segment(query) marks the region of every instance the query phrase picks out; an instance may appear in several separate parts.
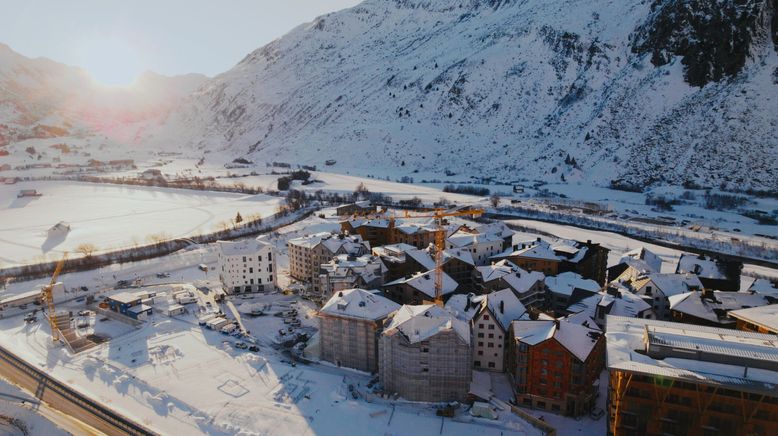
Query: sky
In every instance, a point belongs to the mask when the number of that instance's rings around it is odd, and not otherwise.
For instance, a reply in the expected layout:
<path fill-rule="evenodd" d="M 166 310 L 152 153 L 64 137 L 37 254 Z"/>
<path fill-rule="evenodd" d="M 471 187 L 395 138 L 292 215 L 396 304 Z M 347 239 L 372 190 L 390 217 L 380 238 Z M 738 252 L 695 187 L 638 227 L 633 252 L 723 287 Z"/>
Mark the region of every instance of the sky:
<path fill-rule="evenodd" d="M 283 35 L 296 26 L 323 14 L 358 4 L 360 0 L 125 0 L 0 0 L 0 41 L 26 57 L 46 57 L 56 61 L 86 69 L 97 82 L 107 85 L 128 85 L 141 73 L 148 70 L 167 75 L 198 73 L 213 76 L 231 68 L 250 52 Z"/>

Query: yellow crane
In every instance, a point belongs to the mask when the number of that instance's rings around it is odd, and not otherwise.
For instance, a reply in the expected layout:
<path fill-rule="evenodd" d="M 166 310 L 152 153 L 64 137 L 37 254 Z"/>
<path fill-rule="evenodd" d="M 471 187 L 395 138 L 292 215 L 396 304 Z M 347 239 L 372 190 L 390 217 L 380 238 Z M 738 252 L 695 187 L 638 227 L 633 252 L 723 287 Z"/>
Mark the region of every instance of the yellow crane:
<path fill-rule="evenodd" d="M 66 260 L 68 252 L 65 252 L 62 258 L 57 264 L 50 283 L 42 288 L 41 293 L 42 299 L 46 304 L 48 309 L 47 317 L 49 321 L 52 337 L 54 342 L 59 341 L 59 336 L 58 329 L 56 325 L 55 315 L 55 307 L 53 293 L 53 288 L 56 282 L 56 280 L 62 270 Z"/>
<path fill-rule="evenodd" d="M 445 250 L 446 230 L 444 223 L 444 218 L 462 216 L 478 216 L 485 212 L 481 209 L 441 209 L 439 208 L 430 210 L 420 214 L 413 214 L 406 211 L 398 218 L 409 219 L 427 219 L 431 218 L 435 219 L 436 228 L 434 241 L 436 250 L 435 255 L 435 304 L 442 305 L 443 277 L 443 251 Z M 388 219 L 390 224 L 389 228 L 394 229 L 394 223 L 398 216 L 392 215 L 386 215 L 385 211 L 381 213 L 354 214 L 353 218 L 374 219 Z"/>
<path fill-rule="evenodd" d="M 435 288 L 435 304 L 443 306 L 443 251 L 445 250 L 446 230 L 444 223 L 444 218 L 462 216 L 471 216 L 475 217 L 484 213 L 483 209 L 464 209 L 460 210 L 442 209 L 432 209 L 429 213 L 419 214 L 411 214 L 407 211 L 403 214 L 403 218 L 412 219 L 434 218 L 437 227 L 435 233 Z"/>

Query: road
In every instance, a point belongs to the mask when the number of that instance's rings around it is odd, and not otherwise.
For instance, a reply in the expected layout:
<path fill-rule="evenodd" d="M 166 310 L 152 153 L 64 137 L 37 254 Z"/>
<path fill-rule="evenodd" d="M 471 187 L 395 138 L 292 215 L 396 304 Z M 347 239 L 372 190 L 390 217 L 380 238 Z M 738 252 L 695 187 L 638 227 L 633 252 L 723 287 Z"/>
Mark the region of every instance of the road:
<path fill-rule="evenodd" d="M 4 348 L 0 347 L 0 375 L 26 390 L 35 393 L 35 397 L 43 404 L 56 408 L 58 414 L 52 411 L 51 420 L 56 420 L 64 425 L 80 427 L 74 434 L 98 434 L 103 433 L 113 435 L 156 435 L 152 431 L 74 390 L 31 365 Z M 84 426 L 78 426 L 77 421 L 83 422 Z M 74 417 L 76 421 L 72 420 L 68 421 L 69 417 Z M 47 413 L 46 408 L 39 409 Z"/>

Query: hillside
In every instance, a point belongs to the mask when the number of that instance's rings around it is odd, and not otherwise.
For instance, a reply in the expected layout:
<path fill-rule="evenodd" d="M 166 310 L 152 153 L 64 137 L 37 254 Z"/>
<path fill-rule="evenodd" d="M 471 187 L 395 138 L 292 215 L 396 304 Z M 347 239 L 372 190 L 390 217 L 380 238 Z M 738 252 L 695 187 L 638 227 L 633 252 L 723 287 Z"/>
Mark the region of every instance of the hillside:
<path fill-rule="evenodd" d="M 119 136 L 114 139 L 127 140 L 119 132 L 126 132 L 132 139 L 132 132 L 142 125 L 160 119 L 176 106 L 181 99 L 189 94 L 206 80 L 205 76 L 195 74 L 173 77 L 168 77 L 149 72 L 143 74 L 132 86 L 123 88 L 104 87 L 94 82 L 87 72 L 78 68 L 65 65 L 44 58 L 30 59 L 13 51 L 10 47 L 0 44 L 0 147 L 31 138 L 49 138 L 98 134 L 108 136 Z"/>
<path fill-rule="evenodd" d="M 776 0 L 554 0 L 394 0 L 367 0 L 356 7 L 322 16 L 246 56 L 238 65 L 206 83 L 171 116 L 161 129 L 148 130 L 144 142 L 174 145 L 183 151 L 213 152 L 210 156 L 321 165 L 328 159 L 336 159 L 335 171 L 397 176 L 417 171 L 496 177 L 505 180 L 532 179 L 630 185 L 695 183 L 741 189 L 778 189 L 778 68 Z"/>

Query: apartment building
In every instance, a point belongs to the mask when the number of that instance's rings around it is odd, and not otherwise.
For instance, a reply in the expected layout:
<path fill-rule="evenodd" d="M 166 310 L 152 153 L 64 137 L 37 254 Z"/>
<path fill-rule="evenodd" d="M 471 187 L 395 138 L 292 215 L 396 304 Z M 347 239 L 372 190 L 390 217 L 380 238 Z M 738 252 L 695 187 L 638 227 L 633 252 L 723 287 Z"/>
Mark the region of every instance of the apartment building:
<path fill-rule="evenodd" d="M 265 291 L 270 291 L 276 289 L 277 278 L 276 257 L 275 247 L 263 237 L 238 241 L 217 241 L 217 270 L 221 281 L 227 293 L 239 293 Z"/>

